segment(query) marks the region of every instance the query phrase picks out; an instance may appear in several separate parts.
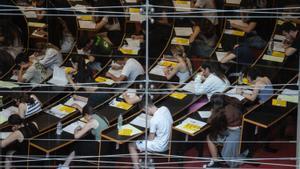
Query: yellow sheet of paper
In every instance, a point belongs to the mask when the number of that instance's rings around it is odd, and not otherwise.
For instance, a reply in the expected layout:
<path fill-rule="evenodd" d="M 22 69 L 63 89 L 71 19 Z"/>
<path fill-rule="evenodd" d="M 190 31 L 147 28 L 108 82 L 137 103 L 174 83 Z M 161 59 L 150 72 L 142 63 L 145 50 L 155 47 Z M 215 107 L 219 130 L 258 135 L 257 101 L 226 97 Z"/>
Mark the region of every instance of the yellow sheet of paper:
<path fill-rule="evenodd" d="M 160 64 L 162 66 L 169 67 L 170 66 L 174 67 L 178 64 L 176 62 L 166 61 L 161 61 Z"/>
<path fill-rule="evenodd" d="M 104 77 L 98 76 L 100 77 L 98 77 L 94 80 L 99 83 L 104 82 L 106 82 L 108 79 Z"/>
<path fill-rule="evenodd" d="M 250 85 L 248 79 L 247 78 L 243 78 L 242 80 L 243 84 Z"/>
<path fill-rule="evenodd" d="M 188 123 L 184 125 L 183 128 L 189 131 L 195 132 L 200 130 L 202 128 L 199 126 L 194 124 Z"/>
<path fill-rule="evenodd" d="M 140 9 L 138 8 L 129 8 L 129 13 L 139 13 L 140 11 Z"/>
<path fill-rule="evenodd" d="M 283 62 L 284 58 L 285 57 L 278 57 L 270 55 L 264 55 L 262 59 L 265 60 L 276 62 L 280 62 L 279 63 Z"/>
<path fill-rule="evenodd" d="M 65 73 L 68 74 L 72 71 L 73 71 L 73 68 L 71 67 L 65 67 Z M 75 72 L 74 74 L 76 74 Z"/>
<path fill-rule="evenodd" d="M 187 94 L 183 93 L 175 92 L 169 96 L 171 96 L 171 97 L 181 100 L 187 96 Z"/>
<path fill-rule="evenodd" d="M 273 51 L 272 54 L 272 56 L 280 57 L 284 57 L 285 55 L 285 53 L 276 51 Z"/>
<path fill-rule="evenodd" d="M 120 47 L 120 51 L 124 54 L 137 55 L 138 54 L 138 50 L 129 49 L 121 48 Z"/>
<path fill-rule="evenodd" d="M 189 45 L 189 39 L 185 38 L 182 38 L 176 37 L 172 40 L 173 42 L 173 44 L 184 45 Z"/>
<path fill-rule="evenodd" d="M 125 129 L 122 129 L 118 131 L 118 135 L 125 136 L 131 136 L 132 135 L 132 131 L 133 130 L 129 129 L 123 128 Z"/>
<path fill-rule="evenodd" d="M 28 22 L 28 26 L 31 27 L 36 27 L 41 28 L 46 26 L 46 24 L 45 23 L 33 22 Z"/>
<path fill-rule="evenodd" d="M 187 5 L 191 2 L 189 1 L 175 1 L 176 4 L 180 4 Z"/>
<path fill-rule="evenodd" d="M 284 100 L 272 99 L 272 104 L 273 106 L 286 107 L 287 105 L 287 101 Z"/>
<path fill-rule="evenodd" d="M 93 17 L 89 15 L 90 16 L 82 16 L 78 17 L 81 19 L 79 20 L 92 21 L 93 19 Z"/>
<path fill-rule="evenodd" d="M 63 112 L 67 114 L 69 114 L 76 111 L 76 109 L 75 108 L 63 105 L 63 107 L 62 105 L 59 109 L 59 111 Z"/>
<path fill-rule="evenodd" d="M 244 36 L 245 34 L 245 32 L 241 31 L 234 30 L 232 33 L 233 35 L 238 36 Z"/>
<path fill-rule="evenodd" d="M 120 102 L 118 103 L 117 103 L 116 107 L 117 105 L 117 107 L 125 110 L 128 110 L 133 106 L 125 102 Z"/>

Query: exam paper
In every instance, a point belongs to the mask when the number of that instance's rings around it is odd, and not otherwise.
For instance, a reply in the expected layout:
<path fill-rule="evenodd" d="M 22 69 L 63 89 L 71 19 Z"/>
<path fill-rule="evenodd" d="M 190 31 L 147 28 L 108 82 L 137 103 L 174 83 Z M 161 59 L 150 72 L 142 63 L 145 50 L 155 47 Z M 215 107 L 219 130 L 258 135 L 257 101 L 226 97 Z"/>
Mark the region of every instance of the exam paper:
<path fill-rule="evenodd" d="M 130 124 L 131 124 L 141 127 L 145 128 L 146 126 L 146 115 L 145 113 L 141 113 L 141 114 L 131 121 Z M 147 128 L 151 127 L 150 126 L 150 121 L 152 117 L 153 116 L 148 115 L 147 120 L 147 126 L 148 124 Z"/>
<path fill-rule="evenodd" d="M 210 117 L 212 113 L 211 111 L 198 111 L 198 113 L 202 119 L 203 118 L 206 119 Z"/>
<path fill-rule="evenodd" d="M 176 128 L 178 129 L 186 132 L 192 134 L 198 131 L 208 123 L 206 123 L 189 117 L 186 119 L 180 124 L 175 127 Z"/>
<path fill-rule="evenodd" d="M 73 104 L 77 104 L 81 107 L 83 108 L 83 106 L 84 108 L 87 103 L 82 101 L 76 100 L 75 101 L 73 97 L 71 97 L 68 101 L 64 103 L 64 104 L 68 106 L 72 106 Z"/>
<path fill-rule="evenodd" d="M 164 76 L 163 77 L 165 76 L 164 71 L 163 71 L 165 67 L 160 65 L 156 65 L 154 68 L 153 67 L 149 73 L 152 74 L 160 76 Z"/>
<path fill-rule="evenodd" d="M 75 131 L 76 128 L 79 127 L 83 128 L 84 127 L 86 123 L 83 122 L 79 120 L 79 121 L 74 122 L 63 128 L 63 131 L 67 132 L 73 135 Z"/>
<path fill-rule="evenodd" d="M 174 28 L 176 36 L 190 36 L 193 32 L 192 28 L 190 27 L 176 27 Z"/>

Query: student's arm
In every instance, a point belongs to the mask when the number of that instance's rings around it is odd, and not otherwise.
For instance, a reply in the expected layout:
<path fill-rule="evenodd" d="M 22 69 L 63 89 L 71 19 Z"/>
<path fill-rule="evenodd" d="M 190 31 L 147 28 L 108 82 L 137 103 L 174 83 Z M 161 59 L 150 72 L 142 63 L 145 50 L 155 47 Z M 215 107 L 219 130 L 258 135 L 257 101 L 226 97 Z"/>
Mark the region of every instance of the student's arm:
<path fill-rule="evenodd" d="M 190 43 L 193 43 L 195 39 L 196 39 L 200 32 L 201 31 L 199 26 L 195 25 L 197 26 L 193 26 L 193 33 L 190 35 L 189 40 Z"/>
<path fill-rule="evenodd" d="M 294 54 L 294 53 L 298 50 L 292 47 L 289 47 L 285 49 L 285 54 L 286 56 L 290 56 Z"/>
<path fill-rule="evenodd" d="M 106 77 L 108 77 L 117 82 L 124 81 L 128 78 L 124 75 L 119 76 L 121 77 L 117 77 L 112 74 L 108 72 L 106 73 Z"/>
<path fill-rule="evenodd" d="M 82 101 L 83 102 L 87 102 L 88 100 L 88 98 L 74 94 L 73 96 L 72 96 L 74 100 Z"/>
<path fill-rule="evenodd" d="M 176 75 L 176 74 L 179 70 L 180 64 L 179 66 L 180 63 L 177 64 L 177 65 L 170 70 L 168 68 L 165 72 L 164 70 L 165 76 L 167 79 L 168 80 L 172 79 L 173 76 Z"/>
<path fill-rule="evenodd" d="M 76 139 L 80 138 L 84 135 L 94 127 L 94 120 L 92 120 L 87 123 L 86 124 L 83 128 L 76 128 L 74 134 L 74 138 Z"/>
<path fill-rule="evenodd" d="M 4 148 L 10 144 L 17 140 L 19 140 L 23 137 L 22 136 L 21 132 L 17 130 L 18 131 L 16 131 L 12 133 L 5 139 L 0 141 L 1 148 Z"/>
<path fill-rule="evenodd" d="M 108 18 L 106 16 L 102 18 L 101 21 L 96 24 L 96 28 L 94 28 L 98 31 L 102 29 L 108 22 Z"/>
<path fill-rule="evenodd" d="M 234 22 L 232 22 L 230 23 L 232 27 L 238 29 L 247 33 L 248 33 L 254 30 L 256 26 L 257 23 L 256 22 L 252 22 L 248 23 L 238 24 Z"/>
<path fill-rule="evenodd" d="M 41 101 L 33 94 L 31 94 L 30 97 L 31 97 L 35 100 L 39 102 L 41 105 Z"/>
<path fill-rule="evenodd" d="M 237 57 L 236 56 L 235 54 L 230 52 L 231 53 L 227 53 L 220 61 L 220 63 L 223 63 L 221 64 L 227 63 Z"/>
<path fill-rule="evenodd" d="M 242 93 L 241 95 L 247 99 L 251 101 L 255 101 L 258 95 L 262 85 L 264 85 L 260 83 L 256 83 L 254 87 L 254 89 L 252 93 L 253 94 Z"/>
<path fill-rule="evenodd" d="M 70 84 L 71 84 L 74 89 L 75 90 L 77 90 L 81 87 L 76 86 L 76 83 L 74 82 L 72 77 L 71 74 L 67 74 L 67 79 Z"/>
<path fill-rule="evenodd" d="M 20 103 L 18 107 L 18 113 L 22 119 L 23 118 L 25 117 L 25 113 L 27 106 L 26 108 L 26 104 L 22 103 Z"/>
<path fill-rule="evenodd" d="M 18 73 L 18 82 L 26 82 L 30 80 L 33 76 L 33 73 L 29 67 L 28 69 L 29 65 L 30 64 L 24 64 L 20 66 L 20 69 Z M 25 70 L 26 69 L 28 70 Z"/>

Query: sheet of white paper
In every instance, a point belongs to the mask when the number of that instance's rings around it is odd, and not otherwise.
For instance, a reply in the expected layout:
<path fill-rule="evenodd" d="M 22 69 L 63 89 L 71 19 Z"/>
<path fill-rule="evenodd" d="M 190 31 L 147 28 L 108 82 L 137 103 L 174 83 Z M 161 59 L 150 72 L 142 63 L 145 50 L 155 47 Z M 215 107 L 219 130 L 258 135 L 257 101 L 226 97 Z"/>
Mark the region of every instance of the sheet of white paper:
<path fill-rule="evenodd" d="M 18 77 L 17 75 L 13 75 L 13 77 L 12 75 L 10 79 L 13 80 L 17 81 Z"/>
<path fill-rule="evenodd" d="M 236 93 L 236 88 L 234 88 L 226 92 L 226 95 L 232 97 L 234 97 L 241 101 L 242 100 L 246 97 L 243 97 L 243 96 Z"/>
<path fill-rule="evenodd" d="M 234 4 L 239 5 L 241 2 L 241 0 L 226 0 L 226 3 L 230 4 Z"/>
<path fill-rule="evenodd" d="M 139 48 L 140 46 L 140 40 L 136 40 L 131 38 L 125 38 L 125 40 L 126 40 L 129 47 L 130 47 L 137 48 L 135 47 Z"/>
<path fill-rule="evenodd" d="M 64 69 L 57 66 L 55 66 L 54 69 L 52 78 L 47 82 L 49 83 L 60 86 L 64 86 L 68 84 L 68 82 L 65 71 Z"/>
<path fill-rule="evenodd" d="M 190 82 L 183 86 L 182 90 L 187 91 L 193 93 L 195 92 L 194 87 L 194 81 L 190 81 Z"/>
<path fill-rule="evenodd" d="M 211 116 L 212 112 L 210 111 L 198 111 L 198 115 L 199 114 L 201 118 L 209 118 Z"/>
<path fill-rule="evenodd" d="M 226 56 L 227 52 L 216 52 L 216 54 L 218 61 L 220 61 Z"/>
<path fill-rule="evenodd" d="M 174 6 L 176 11 L 181 11 L 179 12 L 187 11 L 191 11 L 191 2 L 189 1 L 183 1 L 179 0 L 181 1 L 173 1 Z"/>
<path fill-rule="evenodd" d="M 20 86 L 16 84 L 8 81 L 1 81 L 0 79 L 0 88 L 5 88 L 12 89 L 18 87 Z"/>
<path fill-rule="evenodd" d="M 116 70 L 111 68 L 107 71 L 112 74 L 116 77 L 120 77 L 121 76 L 122 70 L 120 69 L 121 70 Z"/>
<path fill-rule="evenodd" d="M 87 103 L 82 101 L 76 100 L 75 102 L 74 98 L 70 98 L 67 102 L 63 103 L 68 106 L 72 106 L 73 104 L 77 104 L 81 107 L 83 108 Z"/>
<path fill-rule="evenodd" d="M 185 125 L 188 124 L 192 124 L 202 127 L 206 125 L 207 123 L 197 120 L 196 120 L 192 118 L 188 117 L 188 118 L 184 120 L 181 124 L 180 124 L 175 127 L 181 130 L 185 131 L 192 134 L 196 132 L 197 131 L 191 131 L 184 128 Z"/>
<path fill-rule="evenodd" d="M 0 140 L 3 140 L 7 138 L 12 132 L 0 132 Z"/>
<path fill-rule="evenodd" d="M 84 13 L 87 13 L 88 12 L 87 7 L 88 6 L 78 4 L 74 6 L 71 7 L 77 11 Z"/>
<path fill-rule="evenodd" d="M 286 39 L 285 36 L 276 34 L 274 37 L 274 40 L 283 41 Z"/>
<path fill-rule="evenodd" d="M 146 115 L 145 113 L 141 113 L 141 114 L 131 121 L 130 124 L 131 124 L 145 128 L 146 126 Z M 147 128 L 151 127 L 150 126 L 150 121 L 152 117 L 153 116 L 149 116 L 148 114 L 147 122 L 148 126 L 147 124 Z"/>
<path fill-rule="evenodd" d="M 26 18 L 37 18 L 37 16 L 35 12 L 36 11 L 23 11 L 24 14 Z"/>
<path fill-rule="evenodd" d="M 120 128 L 123 129 L 131 129 L 132 131 L 131 136 L 142 133 L 142 131 L 141 131 L 135 127 L 129 124 L 125 124 L 127 125 L 124 125 Z"/>
<path fill-rule="evenodd" d="M 93 21 L 88 21 L 80 20 L 78 21 L 79 23 L 79 27 L 83 29 L 95 29 L 96 27 L 96 23 Z"/>
<path fill-rule="evenodd" d="M 8 118 L 12 113 L 13 112 L 18 112 L 18 108 L 14 106 L 11 106 L 7 108 L 2 110 L 0 113 L 1 115 L 7 119 L 8 119 Z"/>
<path fill-rule="evenodd" d="M 192 28 L 190 27 L 176 27 L 174 28 L 176 36 L 190 36 L 193 32 Z"/>
<path fill-rule="evenodd" d="M 82 128 L 84 127 L 86 123 L 83 122 L 79 120 L 79 121 L 74 122 L 63 128 L 63 131 L 67 132 L 71 134 L 74 134 L 75 129 L 79 126 Z"/>
<path fill-rule="evenodd" d="M 125 0 L 126 3 L 137 3 L 137 0 Z"/>
<path fill-rule="evenodd" d="M 165 76 L 164 72 L 163 69 L 164 71 L 164 66 L 159 65 L 157 64 L 154 68 L 153 67 L 149 73 L 152 74 L 160 76 Z"/>
<path fill-rule="evenodd" d="M 130 17 L 129 20 L 135 22 L 141 22 L 145 20 L 145 15 L 141 15 L 140 13 L 130 13 Z"/>
<path fill-rule="evenodd" d="M 284 100 L 288 102 L 294 103 L 298 103 L 298 92 L 297 90 L 285 89 L 284 89 L 280 95 L 278 95 L 277 99 Z"/>
<path fill-rule="evenodd" d="M 274 49 L 274 51 L 285 52 L 284 44 L 281 42 L 275 42 L 274 40 L 273 44 L 274 43 L 273 51 Z"/>

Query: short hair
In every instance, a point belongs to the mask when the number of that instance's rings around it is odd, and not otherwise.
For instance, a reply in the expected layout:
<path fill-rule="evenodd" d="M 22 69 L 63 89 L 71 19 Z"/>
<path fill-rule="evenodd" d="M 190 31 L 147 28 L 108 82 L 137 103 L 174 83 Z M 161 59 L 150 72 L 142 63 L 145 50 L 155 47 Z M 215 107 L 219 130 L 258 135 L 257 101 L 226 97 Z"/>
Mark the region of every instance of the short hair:
<path fill-rule="evenodd" d="M 83 116 L 86 115 L 93 115 L 94 114 L 94 110 L 92 106 L 87 105 L 83 108 L 82 112 Z"/>
<path fill-rule="evenodd" d="M 224 95 L 220 93 L 216 93 L 212 95 L 210 100 L 213 110 L 216 110 L 224 107 L 225 105 Z"/>
<path fill-rule="evenodd" d="M 146 107 L 150 107 L 155 106 L 150 96 L 146 94 L 147 95 L 144 95 L 141 102 L 140 103 L 140 109 L 142 109 Z M 145 98 L 149 97 L 148 98 L 148 99 Z"/>
<path fill-rule="evenodd" d="M 11 114 L 13 115 L 10 115 L 8 119 L 8 123 L 12 125 L 21 125 L 23 123 L 23 119 L 19 116 L 21 115 L 15 114 Z"/>
<path fill-rule="evenodd" d="M 280 28 L 281 32 L 285 32 L 283 31 L 288 32 L 293 31 L 297 31 L 297 27 L 291 22 L 286 22 L 284 23 L 280 26 Z"/>
<path fill-rule="evenodd" d="M 247 72 L 247 76 L 251 78 L 253 80 L 254 80 L 261 75 L 259 71 L 255 69 L 251 69 Z"/>

